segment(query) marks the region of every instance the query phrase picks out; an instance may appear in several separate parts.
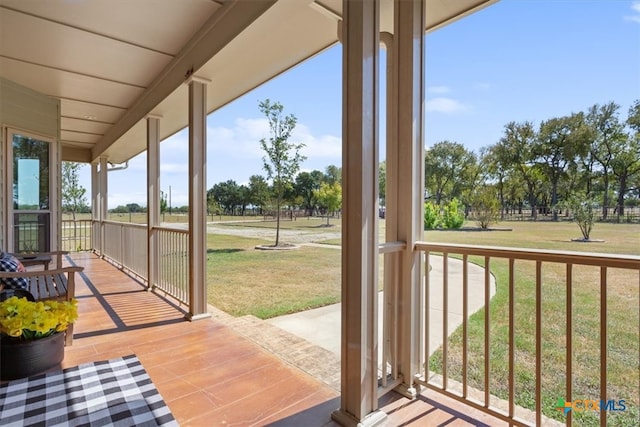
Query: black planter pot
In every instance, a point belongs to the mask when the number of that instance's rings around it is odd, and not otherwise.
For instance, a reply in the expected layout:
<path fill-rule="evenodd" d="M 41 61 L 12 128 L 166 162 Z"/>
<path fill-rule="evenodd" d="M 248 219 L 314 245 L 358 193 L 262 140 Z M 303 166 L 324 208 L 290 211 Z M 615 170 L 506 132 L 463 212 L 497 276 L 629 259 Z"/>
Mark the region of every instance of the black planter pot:
<path fill-rule="evenodd" d="M 5 380 L 10 380 L 27 377 L 43 372 L 59 364 L 64 359 L 64 333 L 60 332 L 44 338 L 27 341 L 20 341 L 3 338 L 0 342 L 0 379 Z"/>

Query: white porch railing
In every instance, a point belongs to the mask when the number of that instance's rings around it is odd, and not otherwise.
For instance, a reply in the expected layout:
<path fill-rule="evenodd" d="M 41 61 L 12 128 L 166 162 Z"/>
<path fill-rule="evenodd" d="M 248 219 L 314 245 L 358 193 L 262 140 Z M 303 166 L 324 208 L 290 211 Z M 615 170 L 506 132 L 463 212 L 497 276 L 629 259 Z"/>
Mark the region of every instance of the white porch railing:
<path fill-rule="evenodd" d="M 398 282 L 397 278 L 400 270 L 400 258 L 406 246 L 405 242 L 396 241 L 379 244 L 379 252 L 383 257 L 383 302 L 380 316 L 382 320 L 382 330 L 378 337 L 382 339 L 382 350 L 380 360 L 378 397 L 384 395 L 401 383 L 402 379 L 398 371 L 399 355 L 399 347 L 397 326 L 399 325 L 399 312 L 397 303 L 399 296 Z"/>
<path fill-rule="evenodd" d="M 188 304 L 189 298 L 188 286 L 189 280 L 188 230 L 158 227 L 153 229 L 157 233 L 159 252 L 159 276 L 155 287 L 164 291 L 183 303 Z"/>
<path fill-rule="evenodd" d="M 188 230 L 158 227 L 152 230 L 156 235 L 158 243 L 158 273 L 157 282 L 151 286 L 165 292 L 186 305 L 189 301 L 188 282 L 189 278 L 188 265 Z M 102 243 L 103 251 L 101 255 L 148 283 L 148 248 L 147 225 L 109 221 L 102 221 L 103 231 L 100 235 L 105 239 Z M 100 233 L 100 222 L 94 222 L 93 229 L 94 233 Z"/>
<path fill-rule="evenodd" d="M 137 224 L 108 221 L 103 221 L 104 230 L 103 255 L 142 279 L 147 281 L 147 227 L 143 224 Z"/>
<path fill-rule="evenodd" d="M 518 426 L 543 425 L 543 404 L 548 408 L 561 398 L 568 403 L 575 399 L 605 402 L 609 411 L 617 405 L 610 400 L 627 399 L 627 407 L 638 404 L 638 395 L 622 396 L 612 395 L 611 389 L 621 390 L 619 366 L 621 357 L 630 358 L 636 369 L 634 378 L 627 377 L 623 382 L 638 383 L 637 365 L 638 319 L 630 316 L 627 327 L 635 337 L 626 348 L 620 348 L 619 337 L 612 334 L 610 322 L 620 323 L 620 315 L 611 304 L 628 295 L 629 313 L 638 313 L 640 257 L 431 243 L 419 242 L 415 247 L 425 255 L 425 266 L 429 266 L 431 253 L 442 256 L 443 269 L 442 286 L 442 324 L 443 344 L 439 350 L 436 367 L 428 355 L 420 365 L 425 368 L 416 382 L 422 385 Z M 484 309 L 477 314 L 482 321 L 469 324 L 469 262 L 484 264 Z M 501 265 L 502 290 L 498 285 L 498 295 L 506 300 L 506 312 L 488 309 L 490 302 L 490 267 Z M 440 314 L 428 313 L 434 302 L 429 300 L 431 281 L 430 274 L 425 274 L 424 307 L 429 307 L 424 315 L 423 356 L 432 354 L 435 349 L 429 348 L 429 318 Z M 448 316 L 454 303 L 462 315 L 461 337 L 455 347 L 449 335 Z M 524 393 L 533 404 L 534 419 L 523 419 L 515 403 Z M 448 271 L 449 257 L 462 258 L 462 276 L 455 277 Z M 454 301 L 447 295 L 452 286 L 462 287 L 462 301 Z M 515 324 L 522 325 L 522 319 L 516 322 L 516 316 L 527 316 L 527 331 L 517 329 Z M 599 410 L 600 426 L 607 426 L 608 410 Z M 566 424 L 571 427 L 576 410 L 566 413 Z M 494 395 L 495 389 L 501 387 L 508 389 L 498 400 Z M 589 381 L 596 396 L 584 395 Z M 610 369 L 617 371 L 616 385 L 608 375 Z M 549 316 L 558 314 L 562 320 L 550 324 Z M 584 371 L 589 362 L 598 374 Z M 506 373 L 494 370 L 494 364 L 506 369 Z M 585 294 L 589 295 L 591 303 L 585 305 Z M 549 392 L 559 394 L 549 401 Z M 556 387 L 543 393 L 552 383 Z"/>
<path fill-rule="evenodd" d="M 93 233 L 92 220 L 88 219 L 78 219 L 74 220 L 62 220 L 61 223 L 62 228 L 61 243 L 61 250 L 73 252 L 88 251 L 93 247 L 93 243 L 92 239 Z"/>

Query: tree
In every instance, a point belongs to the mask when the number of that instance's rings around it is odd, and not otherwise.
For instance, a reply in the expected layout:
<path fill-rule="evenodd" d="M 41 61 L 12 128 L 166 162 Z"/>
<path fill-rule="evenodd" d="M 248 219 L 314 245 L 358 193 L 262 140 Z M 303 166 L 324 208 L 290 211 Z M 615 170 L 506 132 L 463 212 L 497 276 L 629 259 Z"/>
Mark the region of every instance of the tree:
<path fill-rule="evenodd" d="M 558 216 L 556 206 L 558 202 L 558 187 L 560 180 L 567 177 L 570 165 L 574 163 L 579 155 L 584 155 L 588 150 L 588 139 L 583 114 L 579 113 L 570 116 L 555 118 L 542 122 L 535 142 L 532 148 L 532 155 L 546 177 L 551 187 L 551 205 L 553 209 L 553 220 L 557 222 Z"/>
<path fill-rule="evenodd" d="M 129 213 L 142 213 L 146 212 L 146 208 L 136 203 L 130 203 L 126 205 L 126 207 Z"/>
<path fill-rule="evenodd" d="M 297 119 L 293 114 L 283 116 L 284 107 L 278 102 L 271 103 L 269 99 L 259 102 L 259 109 L 266 116 L 269 123 L 270 135 L 269 139 L 264 138 L 260 140 L 261 147 L 266 154 L 263 158 L 263 167 L 267 174 L 267 178 L 272 181 L 276 203 L 276 232 L 275 247 L 279 246 L 280 218 L 280 210 L 285 191 L 292 183 L 300 168 L 300 164 L 307 158 L 299 153 L 305 145 L 288 142 L 296 125 Z"/>
<path fill-rule="evenodd" d="M 613 160 L 611 166 L 613 175 L 617 178 L 618 185 L 617 196 L 618 194 L 617 207 L 617 212 L 619 216 L 624 216 L 624 199 L 626 194 L 630 191 L 634 189 L 632 183 L 636 177 L 640 177 L 640 100 L 637 100 L 634 105 L 630 108 L 627 123 L 631 130 L 631 134 L 627 137 L 621 150 Z"/>
<path fill-rule="evenodd" d="M 470 183 L 474 181 L 475 168 L 477 163 L 476 157 L 474 153 L 466 150 L 463 145 L 453 142 L 443 141 L 436 144 L 425 152 L 425 187 L 429 193 L 434 197 L 437 205 L 441 204 L 444 198 L 451 199 L 462 196 L 463 190 L 468 187 Z"/>
<path fill-rule="evenodd" d="M 603 204 L 602 211 L 603 219 L 607 218 L 609 203 L 609 193 L 613 162 L 620 150 L 622 142 L 625 138 L 624 127 L 620 121 L 618 115 L 619 106 L 613 102 L 601 106 L 596 104 L 590 108 L 587 117 L 587 121 L 591 129 L 593 140 L 590 153 L 601 168 L 603 187 Z"/>
<path fill-rule="evenodd" d="M 526 186 L 520 176 L 512 172 L 505 180 L 504 185 L 505 203 L 511 210 L 513 212 L 517 209 L 518 214 L 522 214 L 523 205 L 526 198 Z"/>
<path fill-rule="evenodd" d="M 537 211 L 536 207 L 538 203 L 538 197 L 540 182 L 540 176 L 539 169 L 534 167 L 532 149 L 536 139 L 536 135 L 532 122 L 515 123 L 517 122 L 509 122 L 505 127 L 505 134 L 500 140 L 501 149 L 505 151 L 505 155 L 507 160 L 519 181 L 525 184 L 526 197 L 531 207 L 531 214 L 535 219 Z"/>
<path fill-rule="evenodd" d="M 221 215 L 223 210 L 220 206 L 213 198 L 207 197 L 207 210 L 210 215 Z"/>
<path fill-rule="evenodd" d="M 337 183 L 342 184 L 342 168 L 334 165 L 328 165 L 325 170 L 324 182 L 331 184 Z"/>
<path fill-rule="evenodd" d="M 127 213 L 129 212 L 127 207 L 123 205 L 119 205 L 115 208 L 113 208 L 108 211 L 111 213 L 119 213 L 117 214 Z"/>
<path fill-rule="evenodd" d="M 167 194 L 163 191 L 161 191 L 160 194 L 160 213 L 163 214 L 167 211 L 168 207 Z"/>
<path fill-rule="evenodd" d="M 270 197 L 270 191 L 269 186 L 266 180 L 263 176 L 257 175 L 252 175 L 249 179 L 249 183 L 250 203 L 259 209 L 259 213 L 262 214 L 263 209 L 265 208 L 269 201 Z"/>
<path fill-rule="evenodd" d="M 296 177 L 294 187 L 296 196 L 300 197 L 302 200 L 302 205 L 309 216 L 313 215 L 315 208 L 317 202 L 315 192 L 320 189 L 323 176 L 321 171 L 314 170 L 313 172 L 301 172 Z"/>
<path fill-rule="evenodd" d="M 616 209 L 619 216 L 624 216 L 624 198 L 631 188 L 630 184 L 635 176 L 640 175 L 640 141 L 636 139 L 634 140 L 630 138 L 625 146 L 612 161 L 611 166 L 612 175 L 616 177 L 618 185 L 617 194 L 617 205 Z"/>
<path fill-rule="evenodd" d="M 321 206 L 327 210 L 327 227 L 329 224 L 330 214 L 335 212 L 341 207 L 342 201 L 342 190 L 341 185 L 337 182 L 332 183 L 334 184 L 322 183 L 319 189 L 315 191 L 315 196 Z"/>
<path fill-rule="evenodd" d="M 245 216 L 247 204 L 248 206 L 251 202 L 251 193 L 249 187 L 245 185 L 240 185 L 238 188 L 238 206 L 240 207 L 242 216 Z"/>
<path fill-rule="evenodd" d="M 503 145 L 496 144 L 482 150 L 481 151 L 480 165 L 485 173 L 485 181 L 490 180 L 495 180 L 495 183 L 498 194 L 500 207 L 500 218 L 504 220 L 506 192 L 506 183 L 510 171 L 507 154 Z M 472 206 L 473 204 L 473 196 L 472 198 Z"/>
<path fill-rule="evenodd" d="M 79 184 L 79 171 L 82 166 L 82 163 L 70 162 L 62 162 L 62 204 L 64 209 L 72 213 L 73 220 L 76 221 L 76 213 L 86 207 L 86 189 Z"/>
<path fill-rule="evenodd" d="M 379 163 L 379 171 L 378 175 L 379 187 L 379 200 L 380 206 L 386 206 L 386 160 Z"/>
<path fill-rule="evenodd" d="M 208 189 L 207 200 L 211 199 L 217 203 L 227 214 L 234 215 L 236 207 L 240 205 L 242 199 L 241 194 L 241 190 L 237 183 L 233 180 L 229 180 L 225 182 L 216 184 L 209 190 Z"/>
<path fill-rule="evenodd" d="M 635 101 L 633 106 L 629 108 L 627 123 L 630 128 L 635 132 L 635 137 L 640 139 L 640 99 Z"/>

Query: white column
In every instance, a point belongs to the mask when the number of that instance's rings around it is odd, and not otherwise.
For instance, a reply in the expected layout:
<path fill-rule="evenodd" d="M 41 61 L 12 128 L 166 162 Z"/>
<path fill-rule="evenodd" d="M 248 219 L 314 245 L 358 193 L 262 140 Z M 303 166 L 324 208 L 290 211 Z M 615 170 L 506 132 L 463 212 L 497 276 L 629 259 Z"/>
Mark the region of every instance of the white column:
<path fill-rule="evenodd" d="M 102 257 L 104 254 L 104 244 L 105 240 L 104 229 L 104 222 L 108 217 L 108 165 L 106 157 L 100 157 L 99 162 L 99 167 L 98 182 L 99 192 L 98 196 L 99 202 L 99 229 L 100 241 L 99 252 Z"/>
<path fill-rule="evenodd" d="M 100 252 L 101 244 L 100 233 L 95 231 L 100 230 L 100 211 L 99 180 L 98 163 L 91 163 L 91 202 L 92 224 L 92 250 L 95 252 Z"/>
<path fill-rule="evenodd" d="M 150 290 L 157 284 L 159 272 L 159 252 L 156 229 L 160 224 L 160 158 L 159 154 L 160 132 L 160 117 L 156 116 L 147 116 L 147 210 L 148 264 L 147 268 L 148 288 Z"/>
<path fill-rule="evenodd" d="M 188 80 L 189 88 L 189 244 L 189 312 L 186 317 L 190 320 L 195 320 L 211 316 L 207 312 L 206 241 L 206 103 L 207 80 L 193 76 Z"/>
<path fill-rule="evenodd" d="M 397 390 L 409 397 L 415 396 L 416 391 L 413 385 L 414 375 L 420 372 L 421 339 L 422 335 L 420 318 L 422 297 L 422 273 L 420 253 L 414 250 L 415 243 L 423 238 L 424 134 L 424 36 L 424 0 L 414 1 L 394 0 L 394 38 L 393 73 L 397 136 L 397 187 L 393 189 L 398 193 L 397 204 L 397 238 L 406 242 L 406 249 L 401 260 L 400 277 L 399 315 L 400 319 L 399 342 L 399 371 L 405 381 Z"/>
<path fill-rule="evenodd" d="M 384 31 L 381 35 L 381 41 L 386 51 L 386 101 L 386 142 L 385 159 L 386 163 L 385 232 L 385 240 L 389 242 L 398 241 L 397 223 L 398 197 L 398 166 L 397 123 L 396 119 L 397 113 L 397 98 L 395 72 L 396 62 L 395 57 L 394 38 L 393 34 Z M 385 271 L 388 269 L 385 264 Z"/>
<path fill-rule="evenodd" d="M 395 62 L 394 57 L 394 35 L 388 32 L 383 32 L 379 35 L 386 52 L 386 99 L 381 101 L 386 102 L 386 178 L 385 217 L 385 242 L 399 242 L 397 226 L 398 206 L 397 200 L 398 196 L 398 166 L 397 141 L 396 110 L 397 96 L 395 92 L 394 79 Z M 395 352 L 398 334 L 398 324 L 396 314 L 396 310 L 398 303 L 399 275 L 399 254 L 384 254 L 384 279 L 383 310 L 380 314 L 384 320 L 384 325 L 382 341 L 382 345 L 391 344 L 385 348 L 385 357 L 392 365 L 391 372 L 395 380 L 395 375 L 398 371 L 398 356 Z"/>
<path fill-rule="evenodd" d="M 343 51 L 343 217 L 342 252 L 342 314 L 341 369 L 341 408 L 331 415 L 334 420 L 344 426 L 374 426 L 384 423 L 386 415 L 378 409 L 377 382 L 378 348 L 377 328 L 378 242 L 377 212 L 378 186 L 378 112 L 379 21 L 380 1 L 355 1 L 343 0 L 343 25 L 342 29 Z"/>

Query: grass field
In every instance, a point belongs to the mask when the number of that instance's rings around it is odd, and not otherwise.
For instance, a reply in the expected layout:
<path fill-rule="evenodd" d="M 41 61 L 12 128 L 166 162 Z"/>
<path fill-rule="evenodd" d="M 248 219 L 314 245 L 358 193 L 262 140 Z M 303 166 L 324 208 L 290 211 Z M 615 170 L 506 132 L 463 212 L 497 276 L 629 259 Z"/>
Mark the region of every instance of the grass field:
<path fill-rule="evenodd" d="M 604 242 L 583 243 L 570 241 L 581 237 L 579 229 L 575 223 L 567 222 L 538 222 L 521 221 L 517 222 L 502 222 L 495 228 L 502 229 L 510 229 L 511 231 L 448 231 L 433 230 L 425 231 L 424 240 L 430 242 L 470 244 L 496 246 L 545 249 L 571 251 L 608 253 L 617 254 L 640 255 L 640 224 L 626 224 L 596 223 L 590 237 L 595 240 L 604 240 Z M 475 224 L 469 223 L 464 226 L 474 226 Z"/>
<path fill-rule="evenodd" d="M 258 244 L 272 244 L 271 240 L 212 234 L 208 238 L 208 297 L 211 304 L 236 316 L 250 314 L 266 318 L 340 302 L 340 250 L 306 246 L 296 251 L 258 251 L 253 248 Z M 511 231 L 425 231 L 424 241 L 600 253 L 640 255 L 640 224 L 596 223 L 591 237 L 605 242 L 581 243 L 570 241 L 581 236 L 576 224 L 565 222 L 513 222 L 501 222 L 497 227 Z M 638 274 L 609 268 L 608 309 L 608 356 L 609 398 L 626 400 L 628 409 L 623 414 L 609 414 L 609 426 L 637 426 L 639 401 L 640 305 Z M 574 273 L 573 303 L 574 386 L 573 399 L 597 399 L 599 392 L 599 270 L 576 267 Z M 563 414 L 554 409 L 558 399 L 565 397 L 565 320 L 564 265 L 544 263 L 543 275 L 543 411 L 547 416 L 564 420 Z M 516 263 L 516 306 L 515 310 L 517 405 L 533 408 L 535 384 L 535 299 L 534 264 Z M 491 394 L 507 398 L 507 343 L 508 271 L 506 263 L 495 259 L 490 267 L 497 284 L 497 292 L 489 308 L 491 317 L 490 386 Z M 482 388 L 484 376 L 484 309 L 469 318 L 469 373 L 471 387 Z M 317 233 L 319 242 L 340 245 L 340 239 L 322 239 L 322 231 L 340 231 L 340 221 L 331 219 L 331 228 L 322 227 L 326 219 L 300 219 L 281 222 L 283 230 Z M 448 367 L 452 378 L 460 378 L 461 354 L 461 332 L 457 331 L 450 337 Z M 261 231 L 275 228 L 275 221 L 216 224 L 221 228 Z M 593 413 L 575 412 L 575 426 L 597 426 L 598 419 Z M 430 362 L 430 368 L 436 372 L 442 368 L 442 354 L 437 352 Z M 384 221 L 380 220 L 380 241 L 384 241 Z M 222 218 L 237 221 L 238 217 Z M 472 260 L 480 265 L 484 260 Z"/>
<path fill-rule="evenodd" d="M 252 314 L 260 318 L 267 318 L 335 303 L 340 301 L 340 250 L 312 247 L 305 247 L 291 251 L 263 251 L 254 249 L 255 245 L 273 242 L 263 240 L 233 236 L 209 234 L 208 239 L 208 255 L 207 269 L 209 302 L 224 311 L 236 316 Z"/>
<path fill-rule="evenodd" d="M 608 273 L 608 392 L 611 399 L 624 399 L 627 403 L 627 412 L 609 414 L 608 426 L 637 426 L 640 376 L 638 368 L 640 349 L 640 310 L 638 274 L 624 270 L 610 269 Z M 449 231 L 426 231 L 425 240 L 435 242 L 458 243 L 636 255 L 640 255 L 640 225 L 596 224 L 592 237 L 606 241 L 598 243 L 569 242 L 580 235 L 576 225 L 568 223 L 532 223 L 510 222 L 501 225 L 514 231 L 473 232 Z M 574 385 L 573 399 L 598 399 L 600 367 L 599 340 L 599 269 L 586 267 L 574 269 L 573 304 Z M 565 339 L 566 301 L 564 291 L 564 265 L 544 264 L 542 284 L 543 302 L 543 412 L 550 417 L 563 421 L 565 416 L 555 409 L 558 398 L 565 398 Z M 531 263 L 516 263 L 516 305 L 515 310 L 516 350 L 516 405 L 532 408 L 534 404 L 535 376 L 535 266 Z M 491 331 L 490 366 L 490 393 L 503 398 L 508 398 L 508 344 L 508 265 L 498 260 L 491 263 L 491 270 L 496 278 L 497 292 L 490 305 Z M 470 386 L 482 389 L 484 376 L 484 309 L 469 318 L 469 359 L 468 367 Z M 462 335 L 459 329 L 449 338 L 448 373 L 455 379 L 461 379 Z M 599 426 L 599 419 L 594 412 L 574 412 L 576 426 Z M 441 371 L 442 353 L 438 351 L 430 361 L 431 371 Z M 479 265 L 484 260 L 475 260 Z"/>
<path fill-rule="evenodd" d="M 340 301 L 340 252 L 336 250 L 305 247 L 299 251 L 270 253 L 252 249 L 261 240 L 210 235 L 209 288 L 210 302 L 233 315 L 251 314 L 265 318 Z M 605 242 L 583 243 L 570 241 L 581 236 L 578 227 L 568 222 L 506 222 L 499 225 L 512 231 L 425 231 L 425 241 L 497 246 L 640 255 L 640 225 L 596 223 L 592 236 Z M 623 414 L 609 414 L 609 426 L 636 426 L 638 414 L 638 365 L 640 320 L 638 316 L 638 276 L 625 271 L 609 271 L 609 391 L 611 399 L 626 399 L 628 410 Z M 595 399 L 599 393 L 599 321 L 598 270 L 576 267 L 574 299 L 574 398 Z M 564 398 L 565 364 L 564 336 L 565 304 L 564 291 L 556 292 L 564 283 L 564 265 L 545 264 L 543 282 L 543 361 L 543 410 L 545 415 L 562 420 L 564 415 L 554 409 L 559 397 Z M 534 265 L 524 263 L 516 266 L 517 284 L 516 325 L 517 345 L 516 381 L 516 404 L 530 408 L 534 407 L 535 376 Z M 506 263 L 497 260 L 490 265 L 497 282 L 497 293 L 490 305 L 491 329 L 491 393 L 503 398 L 507 398 L 507 308 L 508 300 Z M 484 309 L 469 319 L 469 358 L 470 386 L 482 388 L 484 376 Z M 461 353 L 461 332 L 457 331 L 450 337 L 449 374 L 460 379 Z M 307 231 L 320 226 L 323 220 L 304 220 L 283 222 L 283 229 Z M 593 414 L 575 412 L 576 425 L 595 426 L 599 421 Z M 274 222 L 225 224 L 225 227 L 252 229 L 273 228 Z M 442 354 L 437 352 L 429 364 L 434 371 L 441 370 Z M 340 245 L 340 238 L 322 242 Z"/>

